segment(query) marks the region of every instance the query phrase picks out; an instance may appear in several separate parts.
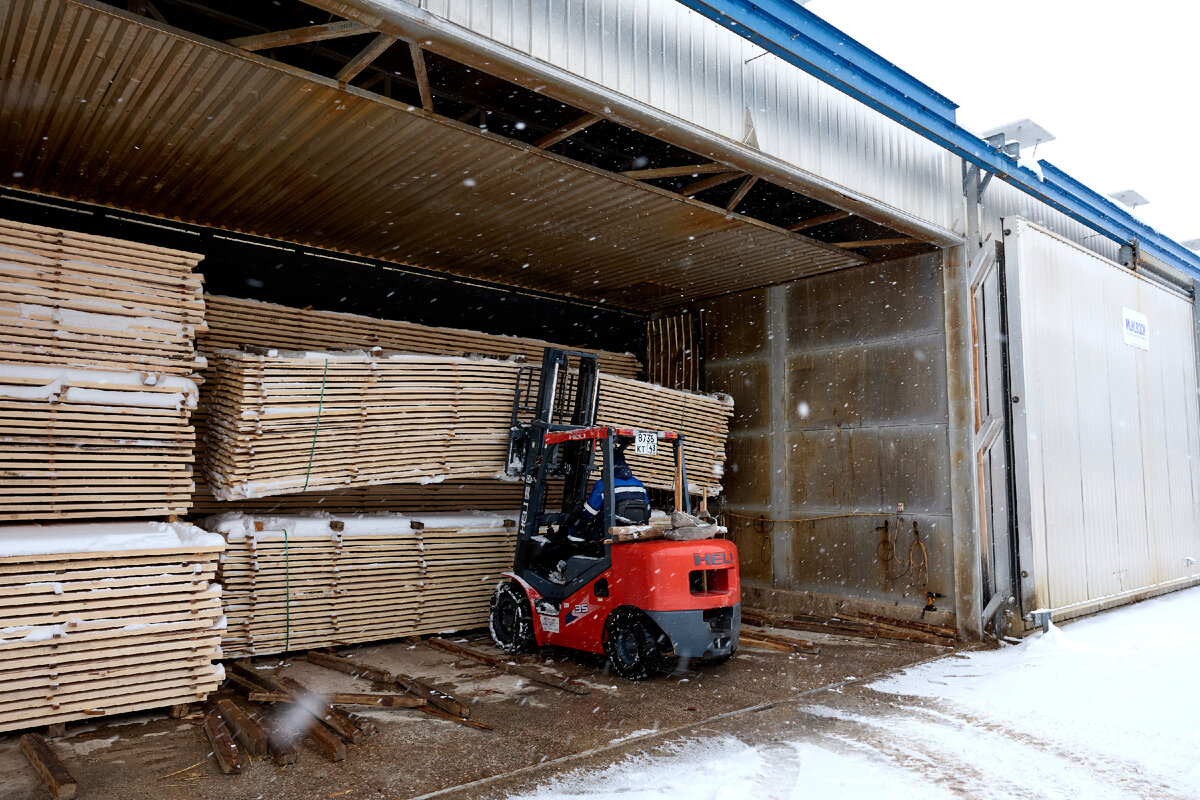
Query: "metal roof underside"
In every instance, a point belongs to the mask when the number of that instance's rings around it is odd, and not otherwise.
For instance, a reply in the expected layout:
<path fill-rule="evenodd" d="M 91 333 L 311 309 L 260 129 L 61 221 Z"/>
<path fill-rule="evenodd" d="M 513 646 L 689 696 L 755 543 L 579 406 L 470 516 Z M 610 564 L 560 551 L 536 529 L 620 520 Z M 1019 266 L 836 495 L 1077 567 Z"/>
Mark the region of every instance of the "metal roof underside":
<path fill-rule="evenodd" d="M 20 188 L 519 286 L 577 296 L 632 308 L 653 309 L 850 266 L 865 259 L 806 237 L 458 123 L 112 9 L 73 0 L 14 0 L 6 4 L 0 40 L 0 177 Z"/>

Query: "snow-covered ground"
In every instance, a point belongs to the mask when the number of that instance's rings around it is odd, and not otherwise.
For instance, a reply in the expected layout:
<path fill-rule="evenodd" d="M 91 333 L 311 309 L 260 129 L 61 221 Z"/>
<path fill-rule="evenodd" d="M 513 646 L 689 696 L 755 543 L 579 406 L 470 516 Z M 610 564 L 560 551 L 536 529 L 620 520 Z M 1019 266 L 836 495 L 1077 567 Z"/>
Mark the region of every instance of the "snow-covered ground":
<path fill-rule="evenodd" d="M 1067 798 L 1071 800 L 1138 799 L 1196 800 L 1200 795 L 1200 587 L 1072 623 L 999 650 L 953 655 L 872 683 L 813 695 L 786 706 L 770 725 L 759 725 L 751 732 L 676 741 L 600 770 L 568 772 L 522 797 L 540 800 L 627 800 L 751 798 L 847 800 L 939 800 L 943 798 Z"/>

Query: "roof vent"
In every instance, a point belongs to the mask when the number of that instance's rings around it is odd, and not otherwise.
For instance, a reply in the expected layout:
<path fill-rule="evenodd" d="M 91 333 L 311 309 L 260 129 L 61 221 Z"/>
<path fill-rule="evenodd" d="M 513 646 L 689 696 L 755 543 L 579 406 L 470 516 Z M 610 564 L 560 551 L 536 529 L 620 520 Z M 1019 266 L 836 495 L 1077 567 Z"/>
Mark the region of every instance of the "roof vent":
<path fill-rule="evenodd" d="M 1027 118 L 994 128 L 981 135 L 994 148 L 1015 157 L 1019 155 L 1021 151 L 1030 147 L 1035 148 L 1040 144 L 1055 140 L 1054 135 L 1040 125 Z"/>
<path fill-rule="evenodd" d="M 1109 194 L 1108 197 L 1132 209 L 1138 206 L 1148 204 L 1149 201 L 1137 191 L 1130 189 L 1120 191 Z"/>

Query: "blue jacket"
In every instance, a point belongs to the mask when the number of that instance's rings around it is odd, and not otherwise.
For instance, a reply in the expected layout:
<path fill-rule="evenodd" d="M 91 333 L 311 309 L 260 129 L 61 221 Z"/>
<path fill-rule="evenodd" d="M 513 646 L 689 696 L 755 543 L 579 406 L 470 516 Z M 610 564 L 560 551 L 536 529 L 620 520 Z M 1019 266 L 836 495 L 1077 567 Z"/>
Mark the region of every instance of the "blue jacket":
<path fill-rule="evenodd" d="M 634 476 L 626 463 L 619 459 L 614 465 L 615 501 L 619 501 L 629 495 L 634 495 L 648 502 L 648 497 L 644 484 Z M 590 530 L 593 534 L 593 538 L 603 538 L 602 534 L 595 537 L 594 524 L 602 510 L 604 494 L 604 481 L 602 477 L 594 484 L 590 494 L 582 509 L 580 530 Z"/>

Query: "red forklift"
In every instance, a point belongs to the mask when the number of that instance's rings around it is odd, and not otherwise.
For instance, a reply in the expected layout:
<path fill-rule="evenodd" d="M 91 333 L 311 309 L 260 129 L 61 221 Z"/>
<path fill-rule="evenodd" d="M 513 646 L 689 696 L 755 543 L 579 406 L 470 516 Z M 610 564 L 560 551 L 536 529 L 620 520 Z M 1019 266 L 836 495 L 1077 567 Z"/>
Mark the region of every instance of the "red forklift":
<path fill-rule="evenodd" d="M 489 626 L 494 643 L 504 652 L 515 653 L 550 644 L 606 656 L 616 674 L 630 680 L 644 680 L 680 662 L 723 663 L 735 654 L 740 624 L 740 592 L 736 548 L 730 540 L 713 538 L 679 541 L 658 538 L 641 540 L 623 533 L 651 531 L 648 503 L 615 491 L 614 468 L 616 448 L 632 444 L 636 453 L 655 454 L 660 446 L 671 446 L 674 457 L 676 510 L 691 512 L 681 435 L 677 432 L 640 430 L 595 425 L 599 380 L 598 359 L 594 354 L 546 348 L 540 371 L 531 366 L 521 369 L 514 398 L 507 464 L 507 474 L 525 481 L 513 569 L 492 595 Z M 603 501 L 598 515 L 604 538 L 591 542 L 571 535 L 581 516 L 590 477 L 598 471 L 603 480 Z M 548 510 L 550 496 L 562 490 L 556 509 Z"/>

